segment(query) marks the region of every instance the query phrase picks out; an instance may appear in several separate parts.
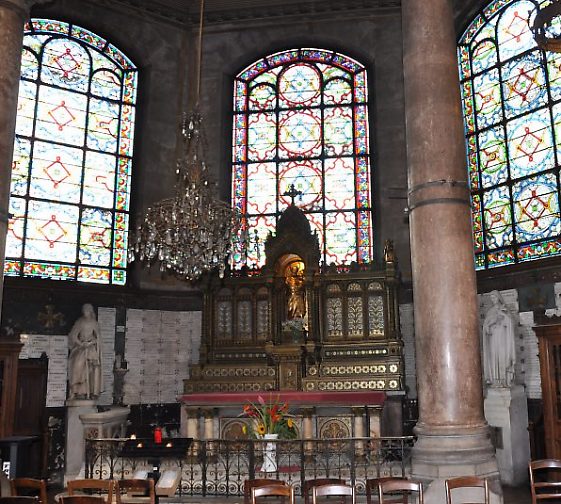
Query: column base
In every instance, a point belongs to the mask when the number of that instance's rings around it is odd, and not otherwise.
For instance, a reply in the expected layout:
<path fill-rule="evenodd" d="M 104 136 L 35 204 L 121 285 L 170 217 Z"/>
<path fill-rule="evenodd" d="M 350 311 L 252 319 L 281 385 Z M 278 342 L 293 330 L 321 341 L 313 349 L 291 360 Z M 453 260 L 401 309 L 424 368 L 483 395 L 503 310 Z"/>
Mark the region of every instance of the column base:
<path fill-rule="evenodd" d="M 425 504 L 440 504 L 446 500 L 444 483 L 446 479 L 461 476 L 473 475 L 488 478 L 492 504 L 502 504 L 503 500 L 495 451 L 490 441 L 489 430 L 486 424 L 470 428 L 436 428 L 419 425 L 414 429 L 418 437 L 412 452 L 412 463 L 411 478 L 425 482 Z M 464 497 L 476 501 L 481 493 L 476 489 L 464 491 Z"/>

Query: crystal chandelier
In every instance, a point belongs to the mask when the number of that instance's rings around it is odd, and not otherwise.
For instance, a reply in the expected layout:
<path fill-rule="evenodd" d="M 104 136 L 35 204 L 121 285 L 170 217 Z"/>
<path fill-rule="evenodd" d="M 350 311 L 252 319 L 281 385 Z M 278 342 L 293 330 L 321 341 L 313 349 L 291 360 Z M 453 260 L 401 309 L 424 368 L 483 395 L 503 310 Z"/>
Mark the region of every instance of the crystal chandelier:
<path fill-rule="evenodd" d="M 184 279 L 191 281 L 196 280 L 205 272 L 218 268 L 220 277 L 224 275 L 227 257 L 231 249 L 232 237 L 236 236 L 240 220 L 228 204 L 218 198 L 216 184 L 212 181 L 205 161 L 206 157 L 205 152 L 206 142 L 203 129 L 202 117 L 198 109 L 198 99 L 200 87 L 201 54 L 204 0 L 201 1 L 196 97 L 196 105 L 190 115 L 182 121 L 181 133 L 182 137 L 182 152 L 177 162 L 176 174 L 177 178 L 173 197 L 161 200 L 149 207 L 143 222 L 139 225 L 131 239 L 128 254 L 129 263 L 137 259 L 148 264 L 158 261 L 160 265 L 160 271 L 169 271 Z"/>

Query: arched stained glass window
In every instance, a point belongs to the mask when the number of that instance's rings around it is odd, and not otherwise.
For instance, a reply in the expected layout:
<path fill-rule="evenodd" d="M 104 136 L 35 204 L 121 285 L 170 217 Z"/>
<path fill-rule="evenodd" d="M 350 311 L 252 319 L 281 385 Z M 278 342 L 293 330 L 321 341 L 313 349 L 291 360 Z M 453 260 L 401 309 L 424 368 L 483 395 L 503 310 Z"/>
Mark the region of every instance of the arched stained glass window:
<path fill-rule="evenodd" d="M 245 264 L 258 268 L 264 263 L 263 244 L 269 232 L 274 232 L 280 215 L 291 204 L 291 197 L 286 194 L 292 186 L 301 193 L 294 203 L 305 212 L 313 230 L 318 233 L 324 264 L 366 263 L 372 260 L 372 244 L 368 131 L 367 78 L 364 66 L 352 59 L 332 51 L 302 48 L 280 52 L 259 60 L 237 75 L 234 85 L 233 166 L 232 203 L 243 217 L 243 226 L 250 240 L 247 259 L 238 247 L 233 254 L 233 267 L 238 268 Z"/>
<path fill-rule="evenodd" d="M 561 225 L 559 213 L 559 169 L 561 158 L 561 54 L 542 52 L 536 45 L 530 30 L 538 3 L 527 0 L 497 0 L 490 3 L 467 29 L 459 43 L 459 63 L 468 155 L 469 178 L 472 192 L 472 204 L 476 266 L 480 269 L 516 263 L 559 254 L 561 250 Z"/>
<path fill-rule="evenodd" d="M 106 40 L 79 26 L 53 20 L 33 19 L 25 28 L 11 186 L 10 213 L 6 250 L 5 273 L 9 275 L 63 279 L 122 285 L 126 280 L 126 255 L 129 218 L 129 202 L 137 79 L 137 69 L 125 55 Z"/>

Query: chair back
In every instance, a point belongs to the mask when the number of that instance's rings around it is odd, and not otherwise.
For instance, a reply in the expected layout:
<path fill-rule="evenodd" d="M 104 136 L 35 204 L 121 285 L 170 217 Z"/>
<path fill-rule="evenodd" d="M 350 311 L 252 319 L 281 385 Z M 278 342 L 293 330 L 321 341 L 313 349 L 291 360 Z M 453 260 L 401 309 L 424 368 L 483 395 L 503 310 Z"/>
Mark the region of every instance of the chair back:
<path fill-rule="evenodd" d="M 256 504 L 257 499 L 261 497 L 268 497 L 273 496 L 282 498 L 284 503 L 284 499 L 288 498 L 290 504 L 294 504 L 294 490 L 292 486 L 279 482 L 268 484 L 260 486 L 255 486 L 251 488 L 251 504 Z"/>
<path fill-rule="evenodd" d="M 40 500 L 38 496 L 5 496 L 0 498 L 0 504 L 38 504 Z"/>
<path fill-rule="evenodd" d="M 99 496 L 79 495 L 75 495 L 71 496 L 67 495 L 68 496 L 60 496 L 60 504 L 105 504 L 104 498 Z"/>
<path fill-rule="evenodd" d="M 310 496 L 311 492 L 314 487 L 329 484 L 338 484 L 342 485 L 346 484 L 346 480 L 342 479 L 334 478 L 315 478 L 317 479 L 306 480 L 304 483 L 303 490 L 304 504 L 310 504 L 311 501 Z"/>
<path fill-rule="evenodd" d="M 537 504 L 537 502 L 542 500 L 561 499 L 561 481 L 558 476 L 554 482 L 548 473 L 551 470 L 561 471 L 561 460 L 557 459 L 540 459 L 542 460 L 531 461 L 529 464 L 530 484 L 531 490 L 532 504 Z M 550 481 L 546 480 L 549 476 Z"/>
<path fill-rule="evenodd" d="M 391 478 L 390 480 L 381 482 L 378 486 L 379 504 L 386 504 L 396 498 L 395 493 L 407 494 L 414 492 L 418 494 L 418 504 L 424 504 L 423 490 L 421 482 L 403 479 Z M 388 493 L 393 495 L 387 496 Z"/>
<path fill-rule="evenodd" d="M 478 502 L 481 504 L 489 504 L 490 501 L 489 490 L 487 479 L 475 476 L 464 476 L 448 479 L 445 482 L 446 500 L 447 504 L 453 504 L 452 494 L 454 490 L 474 488 L 480 488 L 483 500 Z M 471 496 L 469 501 L 474 503 L 476 502 L 471 500 Z"/>
<path fill-rule="evenodd" d="M 251 492 L 252 488 L 262 486 L 274 484 L 281 484 L 286 485 L 287 483 L 282 480 L 263 478 L 261 479 L 248 479 L 244 481 L 244 485 L 243 489 L 244 495 L 244 504 L 251 504 L 252 497 Z"/>
<path fill-rule="evenodd" d="M 333 496 L 340 497 L 350 497 L 350 503 L 355 504 L 355 495 L 354 486 L 346 484 L 325 484 L 320 486 L 316 486 L 312 488 L 312 500 L 313 504 L 317 504 L 317 499 L 321 497 L 329 497 Z"/>
<path fill-rule="evenodd" d="M 41 504 L 48 504 L 47 499 L 47 490 L 46 481 L 42 479 L 26 478 L 17 478 L 10 480 L 12 496 L 29 496 L 30 492 L 34 494 L 33 496 L 38 496 Z"/>
<path fill-rule="evenodd" d="M 405 480 L 405 478 L 397 477 L 381 477 L 377 478 L 366 479 L 366 498 L 367 504 L 377 504 L 379 501 L 379 492 L 378 488 L 380 483 L 391 480 Z M 401 495 L 397 495 L 393 496 L 390 495 L 386 496 L 385 502 L 389 504 L 408 504 L 408 497 L 406 493 L 402 493 Z"/>
<path fill-rule="evenodd" d="M 118 480 L 115 487 L 116 501 L 117 504 L 142 503 L 146 503 L 155 504 L 155 487 L 154 480 L 150 478 L 146 479 L 128 479 Z M 126 491 L 126 496 L 122 494 Z"/>
<path fill-rule="evenodd" d="M 67 483 L 68 496 L 81 495 L 85 493 L 89 494 L 97 494 L 93 496 L 104 497 L 106 504 L 111 504 L 113 499 L 114 485 L 113 480 L 87 479 L 79 479 L 75 480 L 72 480 Z"/>

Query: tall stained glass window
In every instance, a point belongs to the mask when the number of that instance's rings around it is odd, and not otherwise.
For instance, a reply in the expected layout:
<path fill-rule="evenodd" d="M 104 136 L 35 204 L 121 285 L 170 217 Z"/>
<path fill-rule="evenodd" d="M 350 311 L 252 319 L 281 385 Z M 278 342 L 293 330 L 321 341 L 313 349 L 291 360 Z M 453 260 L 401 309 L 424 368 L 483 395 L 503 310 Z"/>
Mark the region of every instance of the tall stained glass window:
<path fill-rule="evenodd" d="M 561 54 L 544 52 L 537 48 L 530 29 L 539 3 L 527 0 L 494 0 L 469 26 L 460 41 L 458 53 L 467 144 L 469 177 L 472 193 L 472 212 L 476 265 L 480 269 L 516 263 L 559 254 L 561 250 L 561 225 L 559 211 L 559 170 L 561 159 Z"/>
<path fill-rule="evenodd" d="M 263 244 L 269 232 L 274 232 L 280 215 L 291 204 L 291 197 L 285 194 L 292 186 L 302 194 L 295 198 L 295 205 L 302 209 L 319 238 L 323 263 L 341 265 L 353 262 L 364 263 L 372 261 L 372 245 L 368 127 L 367 79 L 365 67 L 353 59 L 337 53 L 319 49 L 301 48 L 281 52 L 260 59 L 237 75 L 234 85 L 233 164 L 232 203 L 243 217 L 243 225 L 250 242 L 247 259 L 238 248 L 233 255 L 232 264 L 237 269 L 244 264 L 258 268 L 264 263 Z"/>
<path fill-rule="evenodd" d="M 10 213 L 6 252 L 5 271 L 6 275 L 52 278 L 121 285 L 126 281 L 126 255 L 129 218 L 129 202 L 137 79 L 137 69 L 126 56 L 108 41 L 79 26 L 53 20 L 33 19 L 25 28 L 15 145 L 12 170 Z"/>

